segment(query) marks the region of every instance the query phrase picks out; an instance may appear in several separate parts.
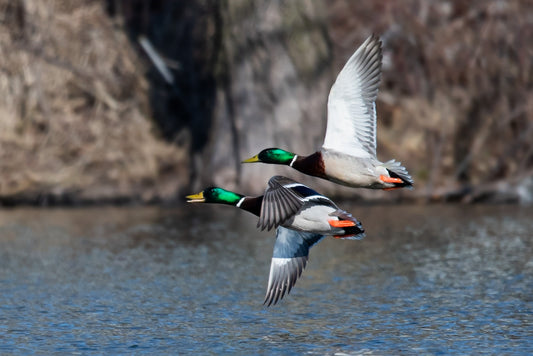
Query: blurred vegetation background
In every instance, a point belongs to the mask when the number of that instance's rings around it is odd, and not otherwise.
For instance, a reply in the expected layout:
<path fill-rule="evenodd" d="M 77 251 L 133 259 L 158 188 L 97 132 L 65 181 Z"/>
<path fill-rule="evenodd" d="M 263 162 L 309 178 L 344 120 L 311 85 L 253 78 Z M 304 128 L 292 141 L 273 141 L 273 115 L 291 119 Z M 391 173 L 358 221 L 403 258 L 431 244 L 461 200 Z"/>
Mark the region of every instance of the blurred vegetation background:
<path fill-rule="evenodd" d="M 400 201 L 533 202 L 533 1 L 476 0 L 472 1 L 379 0 L 362 2 L 344 0 L 322 1 L 304 0 L 286 1 L 206 0 L 184 1 L 156 0 L 0 0 L 0 201 L 1 205 L 157 202 L 181 200 L 182 195 L 215 184 L 247 194 L 261 193 L 271 174 L 289 175 L 323 192 L 352 199 L 375 199 Z M 415 190 L 386 192 L 349 189 L 302 175 L 285 167 L 265 165 L 240 165 L 240 161 L 267 147 L 283 147 L 300 154 L 310 154 L 320 147 L 324 136 L 327 95 L 331 84 L 349 56 L 371 32 L 381 36 L 384 48 L 383 76 L 378 99 L 378 159 L 396 158 L 404 163 L 415 180 Z"/>

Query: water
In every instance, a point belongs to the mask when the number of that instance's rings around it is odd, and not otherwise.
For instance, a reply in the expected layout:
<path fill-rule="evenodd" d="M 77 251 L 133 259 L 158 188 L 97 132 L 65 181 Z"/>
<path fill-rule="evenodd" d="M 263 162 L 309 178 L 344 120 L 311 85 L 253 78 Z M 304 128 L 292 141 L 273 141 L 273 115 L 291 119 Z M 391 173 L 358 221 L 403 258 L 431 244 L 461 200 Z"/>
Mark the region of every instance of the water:
<path fill-rule="evenodd" d="M 267 282 L 274 234 L 255 229 L 256 217 L 225 206 L 189 205 L 173 209 L 157 208 L 105 208 L 36 210 L 21 209 L 0 211 L 0 354 L 255 354 L 311 355 L 486 354 L 533 354 L 533 209 L 505 206 L 362 206 L 342 204 L 363 222 L 368 237 L 360 241 L 342 241 L 328 238 L 312 249 L 309 266 L 289 296 L 273 307 L 265 308 L 262 304 Z"/>

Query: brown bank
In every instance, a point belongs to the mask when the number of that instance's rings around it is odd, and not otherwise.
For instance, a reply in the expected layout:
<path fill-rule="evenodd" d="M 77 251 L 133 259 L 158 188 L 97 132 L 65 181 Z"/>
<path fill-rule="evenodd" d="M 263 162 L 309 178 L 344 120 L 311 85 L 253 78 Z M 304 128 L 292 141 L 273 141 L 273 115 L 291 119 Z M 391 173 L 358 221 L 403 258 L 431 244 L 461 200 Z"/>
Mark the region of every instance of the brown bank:
<path fill-rule="evenodd" d="M 517 14 L 532 12 L 531 5 L 518 1 L 500 2 L 440 3 L 375 1 L 363 4 L 347 1 L 295 1 L 280 3 L 267 1 L 191 2 L 157 1 L 14 1 L 0 0 L 0 201 L 4 205 L 22 203 L 30 204 L 179 201 L 184 194 L 212 184 L 252 194 L 260 194 L 272 174 L 285 174 L 328 194 L 356 198 L 396 200 L 532 201 L 533 139 L 533 69 L 529 31 L 533 20 Z M 384 43 L 383 77 L 378 98 L 378 157 L 394 157 L 403 162 L 415 179 L 415 190 L 404 192 L 369 192 L 344 188 L 294 173 L 282 166 L 240 166 L 240 161 L 266 147 L 284 147 L 296 153 L 311 153 L 323 143 L 327 94 L 341 66 L 357 46 L 372 32 L 380 35 Z M 170 76 L 164 77 L 137 41 L 142 34 L 159 55 Z"/>

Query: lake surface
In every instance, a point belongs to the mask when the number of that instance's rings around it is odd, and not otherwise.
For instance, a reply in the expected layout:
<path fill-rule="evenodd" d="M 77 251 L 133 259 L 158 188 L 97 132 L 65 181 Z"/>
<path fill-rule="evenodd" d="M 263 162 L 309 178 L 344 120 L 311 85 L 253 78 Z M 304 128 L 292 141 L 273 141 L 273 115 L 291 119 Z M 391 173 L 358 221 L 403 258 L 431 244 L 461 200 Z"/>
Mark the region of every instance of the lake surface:
<path fill-rule="evenodd" d="M 356 355 L 533 354 L 533 209 L 510 206 L 367 206 L 349 204 L 340 205 L 362 221 L 368 236 L 361 241 L 346 241 L 327 238 L 311 250 L 309 265 L 291 293 L 275 306 L 267 308 L 262 305 L 268 279 L 274 232 L 258 232 L 254 216 L 227 206 L 190 205 L 174 208 L 138 208 L 28 209 L 0 210 L 0 354 L 211 354 Z"/>

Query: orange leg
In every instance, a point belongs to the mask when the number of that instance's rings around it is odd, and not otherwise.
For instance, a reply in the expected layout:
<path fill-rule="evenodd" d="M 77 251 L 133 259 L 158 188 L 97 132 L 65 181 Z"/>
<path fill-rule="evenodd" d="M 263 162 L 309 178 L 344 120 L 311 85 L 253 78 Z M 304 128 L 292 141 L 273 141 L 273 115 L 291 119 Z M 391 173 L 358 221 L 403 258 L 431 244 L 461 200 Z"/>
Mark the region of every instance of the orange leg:
<path fill-rule="evenodd" d="M 380 175 L 380 180 L 381 180 L 386 183 L 403 183 L 402 179 L 398 178 L 389 177 L 382 175 Z"/>
<path fill-rule="evenodd" d="M 337 239 L 344 239 L 349 237 L 356 236 L 352 234 L 353 235 L 334 235 L 333 237 Z"/>

